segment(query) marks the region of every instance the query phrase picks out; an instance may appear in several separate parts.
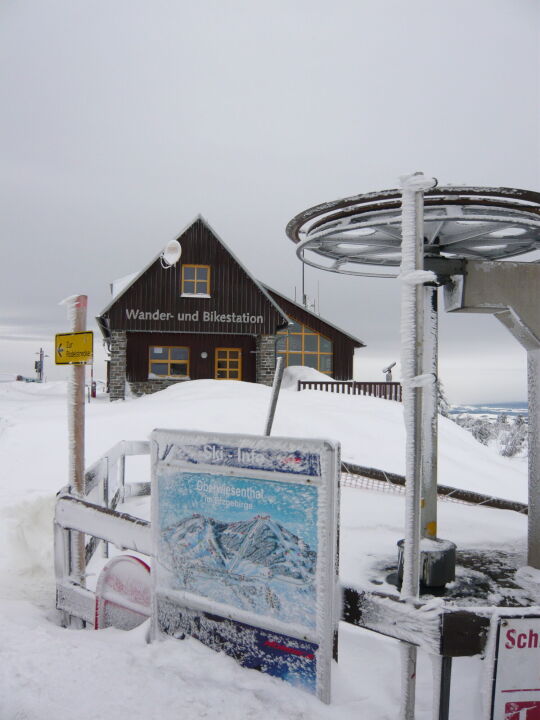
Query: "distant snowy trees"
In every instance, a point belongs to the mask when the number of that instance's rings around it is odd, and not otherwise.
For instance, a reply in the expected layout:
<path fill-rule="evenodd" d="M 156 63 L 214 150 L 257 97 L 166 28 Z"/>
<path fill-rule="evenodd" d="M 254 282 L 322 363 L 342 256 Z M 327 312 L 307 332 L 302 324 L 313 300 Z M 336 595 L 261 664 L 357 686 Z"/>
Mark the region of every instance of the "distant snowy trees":
<path fill-rule="evenodd" d="M 527 424 L 524 419 L 520 414 L 515 418 L 513 423 L 508 421 L 505 415 L 503 415 L 498 418 L 496 425 L 500 428 L 497 437 L 497 441 L 499 444 L 499 452 L 504 456 L 509 457 L 513 457 L 519 454 L 522 454 L 522 450 L 526 448 L 527 438 Z M 503 417 L 506 422 L 502 423 Z"/>
<path fill-rule="evenodd" d="M 442 381 L 438 378 L 437 383 L 437 397 L 438 411 L 441 416 L 446 417 L 450 417 L 450 409 L 451 407 L 445 393 L 444 388 Z"/>
<path fill-rule="evenodd" d="M 469 414 L 461 414 L 451 418 L 459 425 L 470 431 L 475 439 L 487 446 L 495 447 L 502 456 L 509 457 L 522 457 L 527 455 L 527 423 L 522 415 L 518 415 L 513 419 L 504 414 L 499 415 L 495 420 L 484 416 L 479 417 Z"/>
<path fill-rule="evenodd" d="M 451 405 L 446 397 L 443 385 L 439 378 L 437 382 L 437 395 L 438 411 L 441 416 L 448 418 L 471 432 L 474 438 L 483 445 L 495 447 L 501 456 L 510 457 L 526 457 L 528 449 L 527 437 L 528 426 L 524 416 L 518 415 L 514 418 L 509 418 L 504 412 L 496 417 L 480 416 L 470 413 L 464 413 L 456 415 L 451 413 Z"/>

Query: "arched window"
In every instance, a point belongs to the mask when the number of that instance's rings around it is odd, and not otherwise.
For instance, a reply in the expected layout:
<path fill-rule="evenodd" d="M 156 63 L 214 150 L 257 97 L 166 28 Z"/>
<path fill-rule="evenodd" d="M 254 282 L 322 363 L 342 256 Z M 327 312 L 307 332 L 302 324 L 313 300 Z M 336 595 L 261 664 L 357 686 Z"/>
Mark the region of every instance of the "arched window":
<path fill-rule="evenodd" d="M 285 366 L 297 366 L 301 365 L 314 368 L 323 373 L 331 376 L 333 371 L 333 345 L 332 341 L 299 322 L 293 320 L 286 330 L 278 331 L 278 336 L 276 349 L 278 355 L 285 357 Z"/>

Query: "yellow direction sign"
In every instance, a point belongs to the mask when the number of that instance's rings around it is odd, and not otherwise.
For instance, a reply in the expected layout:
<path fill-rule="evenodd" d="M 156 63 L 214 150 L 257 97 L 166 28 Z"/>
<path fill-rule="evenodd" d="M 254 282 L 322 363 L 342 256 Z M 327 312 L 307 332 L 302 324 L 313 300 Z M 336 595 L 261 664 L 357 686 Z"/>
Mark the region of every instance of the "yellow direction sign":
<path fill-rule="evenodd" d="M 82 364 L 91 363 L 93 359 L 93 332 L 80 332 L 76 333 L 55 334 L 55 364 Z"/>

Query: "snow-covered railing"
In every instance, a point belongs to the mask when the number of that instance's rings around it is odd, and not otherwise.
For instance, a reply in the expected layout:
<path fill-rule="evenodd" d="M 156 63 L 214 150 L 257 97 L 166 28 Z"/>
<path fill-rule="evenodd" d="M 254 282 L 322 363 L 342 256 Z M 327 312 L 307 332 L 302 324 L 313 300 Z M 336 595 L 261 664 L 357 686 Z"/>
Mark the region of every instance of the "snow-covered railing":
<path fill-rule="evenodd" d="M 150 556 L 152 552 L 151 526 L 149 522 L 115 509 L 118 503 L 129 497 L 150 494 L 150 482 L 126 482 L 126 456 L 149 455 L 149 443 L 123 441 L 112 448 L 86 471 L 87 494 L 86 498 L 78 498 L 65 489 L 58 494 L 55 512 L 55 562 L 57 607 L 64 615 L 65 624 L 70 625 L 70 618 L 77 618 L 92 626 L 95 624 L 95 593 L 77 582 L 73 575 L 71 559 L 71 533 L 82 532 L 91 538 L 87 548 L 87 556 L 102 542 Z M 419 646 L 431 654 L 441 656 L 447 661 L 453 657 L 473 655 L 484 651 L 490 618 L 497 609 L 492 607 L 427 606 L 421 600 L 411 604 L 400 600 L 398 595 L 375 592 L 352 587 L 342 587 L 343 604 L 341 614 L 342 620 Z M 402 476 L 374 469 L 342 463 L 342 483 L 345 475 L 373 478 L 398 486 L 405 482 Z M 466 496 L 459 499 L 483 504 L 515 510 L 523 512 L 524 508 L 515 503 L 448 488 L 448 492 Z"/>
<path fill-rule="evenodd" d="M 429 654 L 448 658 L 478 655 L 485 651 L 491 617 L 501 611 L 500 607 L 484 605 L 462 607 L 455 604 L 435 604 L 432 599 L 411 602 L 400 599 L 398 595 L 349 587 L 342 587 L 343 600 L 342 621 L 418 646 Z M 504 608 L 505 613 L 512 614 L 512 612 L 538 614 L 540 608 L 531 606 L 516 608 Z"/>
<path fill-rule="evenodd" d="M 130 483 L 126 486 L 125 467 L 126 469 L 125 457 L 131 456 L 149 455 L 149 441 L 121 441 L 111 448 L 85 471 L 85 499 L 105 507 L 114 509 L 120 503 L 124 502 L 126 498 L 150 493 L 150 483 Z M 92 538 L 86 547 L 86 563 L 90 560 L 97 546 L 96 540 Z M 108 555 L 107 543 L 104 543 L 104 556 Z"/>
<path fill-rule="evenodd" d="M 93 625 L 95 621 L 95 594 L 72 579 L 70 551 L 70 533 L 74 531 L 85 533 L 123 549 L 129 549 L 147 555 L 151 555 L 152 549 L 150 523 L 130 515 L 96 505 L 68 494 L 60 494 L 56 502 L 54 531 L 55 538 L 56 607 L 68 615 L 79 618 Z"/>
<path fill-rule="evenodd" d="M 106 507 L 110 507 L 124 500 L 126 496 L 125 475 L 125 456 L 149 455 L 149 441 L 121 441 L 111 448 L 85 471 L 85 496 L 89 499 L 95 499 Z"/>
<path fill-rule="evenodd" d="M 298 391 L 303 390 L 320 390 L 335 393 L 353 395 L 361 395 L 402 402 L 402 387 L 400 383 L 396 382 L 369 382 L 347 381 L 328 381 L 298 380 Z"/>
<path fill-rule="evenodd" d="M 351 487 L 357 487 L 404 493 L 405 489 L 405 476 L 373 468 L 342 462 L 341 467 L 341 484 Z M 510 510 L 524 514 L 528 514 L 528 505 L 517 501 L 513 501 L 455 487 L 438 484 L 437 493 L 440 499 L 475 505 L 481 505 L 499 509 Z"/>
<path fill-rule="evenodd" d="M 95 601 L 94 593 L 81 585 L 74 579 L 71 546 L 71 533 L 80 532 L 89 537 L 85 554 L 88 563 L 102 540 L 104 557 L 108 557 L 108 544 L 112 543 L 119 548 L 133 550 L 146 555 L 151 555 L 150 523 L 128 514 L 116 511 L 117 505 L 129 497 L 150 494 L 150 482 L 126 483 L 126 456 L 149 455 L 149 441 L 121 441 L 89 467 L 85 474 L 85 498 L 77 497 L 66 488 L 60 491 L 56 502 L 54 528 L 57 608 L 65 613 L 65 620 L 67 625 L 71 616 L 94 625 Z"/>

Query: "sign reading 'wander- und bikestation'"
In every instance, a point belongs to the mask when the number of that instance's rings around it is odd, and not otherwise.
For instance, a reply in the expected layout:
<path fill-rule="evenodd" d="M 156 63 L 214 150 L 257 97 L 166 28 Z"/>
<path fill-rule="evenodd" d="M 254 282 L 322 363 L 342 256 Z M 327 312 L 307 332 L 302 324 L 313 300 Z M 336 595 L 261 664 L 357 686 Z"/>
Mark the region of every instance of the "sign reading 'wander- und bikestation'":
<path fill-rule="evenodd" d="M 527 616 L 511 617 L 498 617 L 497 641 L 494 668 L 492 707 L 491 720 L 540 720 L 540 616 Z"/>
<path fill-rule="evenodd" d="M 263 323 L 264 319 L 263 315 L 255 315 L 248 312 L 238 313 L 234 312 L 230 313 L 220 313 L 216 311 L 202 311 L 196 310 L 192 312 L 177 312 L 176 314 L 169 312 L 163 312 L 158 309 L 154 311 L 145 311 L 138 309 L 126 308 L 125 312 L 127 320 L 148 320 L 165 322 L 172 321 L 184 322 L 223 323 L 237 325 L 242 323 L 255 325 Z"/>
<path fill-rule="evenodd" d="M 339 449 L 330 442 L 165 430 L 152 432 L 152 524 L 154 536 L 154 634 L 164 633 L 177 637 L 192 635 L 214 649 L 226 652 L 244 665 L 277 676 L 330 702 L 330 670 L 334 640 L 337 636 L 335 604 L 337 584 L 337 493 Z"/>

